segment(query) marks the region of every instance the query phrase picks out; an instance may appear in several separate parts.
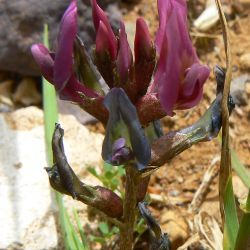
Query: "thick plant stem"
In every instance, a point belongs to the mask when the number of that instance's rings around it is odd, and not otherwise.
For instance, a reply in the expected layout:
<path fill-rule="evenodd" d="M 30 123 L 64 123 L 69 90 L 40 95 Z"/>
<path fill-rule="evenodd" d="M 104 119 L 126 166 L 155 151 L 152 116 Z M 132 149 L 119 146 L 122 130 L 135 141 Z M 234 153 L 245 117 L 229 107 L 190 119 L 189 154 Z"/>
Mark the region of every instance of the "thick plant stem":
<path fill-rule="evenodd" d="M 123 211 L 124 211 L 123 216 L 124 223 L 124 227 L 121 228 L 120 237 L 120 249 L 123 250 L 132 250 L 133 248 L 133 237 L 134 227 L 136 219 L 137 209 L 137 201 L 138 177 L 138 173 L 134 166 L 130 165 L 126 167 L 126 178 L 125 195 Z"/>

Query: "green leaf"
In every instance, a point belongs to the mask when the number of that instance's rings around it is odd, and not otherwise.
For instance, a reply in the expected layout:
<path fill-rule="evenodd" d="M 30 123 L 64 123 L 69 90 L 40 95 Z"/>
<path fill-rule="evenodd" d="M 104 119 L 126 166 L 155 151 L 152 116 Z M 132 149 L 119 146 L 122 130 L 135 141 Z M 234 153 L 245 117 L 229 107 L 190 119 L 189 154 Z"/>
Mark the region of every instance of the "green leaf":
<path fill-rule="evenodd" d="M 118 169 L 118 174 L 120 177 L 125 176 L 125 168 L 123 166 L 119 166 L 117 167 Z"/>
<path fill-rule="evenodd" d="M 89 250 L 88 246 L 87 239 L 84 233 L 82 224 L 81 223 L 77 212 L 75 208 L 73 208 L 74 216 L 77 224 L 78 230 L 80 234 L 81 239 L 83 247 L 84 247 L 84 250 Z"/>
<path fill-rule="evenodd" d="M 117 188 L 118 184 L 119 186 L 119 181 L 116 177 L 115 179 L 112 179 L 111 182 L 114 187 Z"/>
<path fill-rule="evenodd" d="M 115 177 L 116 174 L 113 172 L 108 172 L 110 171 L 106 172 L 105 173 L 104 175 L 106 179 L 110 180 Z"/>
<path fill-rule="evenodd" d="M 113 172 L 115 168 L 113 168 L 115 167 L 110 164 L 106 162 L 104 162 L 104 166 L 102 167 L 104 167 L 104 171 L 107 172 Z"/>
<path fill-rule="evenodd" d="M 107 223 L 103 222 L 102 221 L 99 225 L 99 228 L 103 235 L 108 235 L 109 233 L 109 228 Z"/>
<path fill-rule="evenodd" d="M 119 228 L 115 226 L 113 226 L 110 233 L 112 235 L 120 233 L 119 232 Z"/>
<path fill-rule="evenodd" d="M 96 168 L 90 167 L 88 167 L 87 170 L 94 176 L 99 179 L 100 179 L 99 175 L 98 174 L 95 169 Z"/>
<path fill-rule="evenodd" d="M 43 82 L 42 86 L 43 92 L 43 106 L 44 114 L 45 134 L 46 150 L 47 156 L 47 160 L 50 166 L 51 165 L 53 164 L 53 157 L 51 145 L 52 138 L 54 130 L 55 123 L 58 121 L 58 114 L 56 97 L 56 93 L 53 85 L 52 85 L 44 78 L 42 78 Z M 44 27 L 44 45 L 49 48 L 48 35 L 48 27 L 46 24 Z"/>
<path fill-rule="evenodd" d="M 145 222 L 143 218 L 142 217 L 136 225 L 135 231 L 138 232 L 139 236 L 140 235 L 146 230 L 146 226 Z"/>
<path fill-rule="evenodd" d="M 250 189 L 250 176 L 249 172 L 241 162 L 237 155 L 235 151 L 231 149 L 231 154 L 232 166 L 235 171 L 245 185 Z"/>
<path fill-rule="evenodd" d="M 235 201 L 233 190 L 232 182 L 232 178 L 231 176 L 228 180 L 225 192 L 224 202 L 225 214 L 224 236 L 223 241 L 223 249 L 226 250 L 233 250 L 235 245 L 239 226 Z"/>
<path fill-rule="evenodd" d="M 91 235 L 90 238 L 91 241 L 93 242 L 97 242 L 103 244 L 106 242 L 106 239 L 102 237 L 95 236 Z"/>
<path fill-rule="evenodd" d="M 230 149 L 231 153 L 231 159 L 232 167 L 240 178 L 245 185 L 250 189 L 250 174 L 245 167 L 241 162 L 236 152 L 232 149 Z M 220 143 L 220 145 L 222 140 L 221 138 L 221 134 L 218 135 L 218 140 Z"/>

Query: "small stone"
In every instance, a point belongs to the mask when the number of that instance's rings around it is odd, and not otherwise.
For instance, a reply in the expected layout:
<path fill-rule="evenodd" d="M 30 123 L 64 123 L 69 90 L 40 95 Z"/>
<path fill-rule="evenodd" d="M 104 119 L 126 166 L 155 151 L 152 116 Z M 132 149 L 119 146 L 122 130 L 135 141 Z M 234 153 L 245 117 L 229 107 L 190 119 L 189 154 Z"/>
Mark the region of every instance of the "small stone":
<path fill-rule="evenodd" d="M 14 84 L 14 81 L 12 80 L 5 80 L 7 81 L 0 82 L 0 95 L 8 96 L 9 97 L 11 96 Z"/>
<path fill-rule="evenodd" d="M 14 102 L 20 104 L 24 106 L 38 105 L 41 104 L 42 99 L 40 94 L 37 88 L 37 84 L 35 80 L 33 78 L 27 77 L 20 82 L 15 93 L 14 92 L 13 98 Z"/>
<path fill-rule="evenodd" d="M 14 104 L 11 97 L 12 96 L 12 92 L 14 84 L 15 83 L 11 80 L 7 80 L 0 83 L 0 112 L 8 112 L 14 109 Z"/>
<path fill-rule="evenodd" d="M 250 68 L 250 53 L 249 53 L 242 55 L 240 58 L 240 62 L 241 68 L 245 70 L 249 70 Z"/>

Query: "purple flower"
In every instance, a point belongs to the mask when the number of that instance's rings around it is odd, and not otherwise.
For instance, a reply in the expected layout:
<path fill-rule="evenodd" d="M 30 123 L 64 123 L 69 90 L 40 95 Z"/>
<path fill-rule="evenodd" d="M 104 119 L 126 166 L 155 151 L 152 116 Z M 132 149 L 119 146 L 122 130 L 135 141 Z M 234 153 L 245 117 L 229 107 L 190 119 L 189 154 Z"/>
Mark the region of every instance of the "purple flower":
<path fill-rule="evenodd" d="M 138 169 L 140 170 L 147 166 L 151 158 L 151 150 L 149 142 L 145 135 L 138 118 L 135 106 L 131 102 L 122 88 L 113 88 L 107 95 L 104 100 L 104 106 L 108 109 L 109 113 L 109 117 L 106 128 L 106 134 L 103 142 L 102 151 L 102 156 L 105 161 L 113 164 L 120 163 L 124 163 L 125 161 L 134 160 Z"/>
<path fill-rule="evenodd" d="M 74 42 L 76 37 L 77 27 L 77 15 L 76 0 L 72 0 L 71 4 L 69 6 L 63 16 L 60 26 L 60 31 L 59 31 L 57 48 L 55 53 L 50 53 L 48 49 L 44 45 L 40 44 L 36 44 L 32 46 L 31 50 L 34 58 L 40 68 L 41 71 L 44 76 L 49 82 L 53 83 L 61 98 L 62 99 L 68 100 L 76 102 L 83 103 L 83 99 L 79 93 L 88 97 L 94 98 L 99 96 L 92 90 L 79 82 L 74 71 L 73 66 L 73 54 Z"/>
<path fill-rule="evenodd" d="M 189 36 L 187 26 L 187 9 L 185 0 L 158 0 L 159 26 L 154 44 L 151 40 L 146 22 L 142 18 L 138 18 L 136 24 L 136 31 L 134 43 L 134 59 L 128 42 L 124 24 L 121 20 L 119 33 L 115 35 L 105 13 L 99 6 L 96 0 L 91 0 L 93 21 L 96 32 L 96 45 L 93 57 L 94 61 L 89 57 L 83 44 L 77 36 L 77 11 L 76 0 L 72 0 L 62 18 L 56 51 L 52 53 L 41 44 L 32 45 L 32 53 L 45 78 L 54 85 L 61 99 L 73 101 L 81 104 L 81 107 L 101 121 L 106 123 L 108 119 L 108 108 L 103 104 L 104 94 L 99 84 L 104 80 L 110 89 L 117 87 L 123 89 L 137 110 L 139 119 L 144 127 L 150 122 L 157 120 L 167 115 L 174 115 L 174 110 L 191 108 L 198 104 L 202 96 L 203 86 L 209 75 L 209 67 L 201 65 Z"/>
<path fill-rule="evenodd" d="M 157 65 L 154 76 L 154 81 L 150 89 L 150 92 L 157 92 L 162 106 L 168 115 L 173 115 L 173 109 L 187 109 L 193 107 L 198 104 L 202 97 L 203 85 L 208 77 L 210 72 L 207 66 L 201 65 L 191 41 L 188 33 L 187 22 L 187 8 L 185 0 L 158 0 L 158 9 L 160 22 L 155 41 L 156 48 L 159 59 Z"/>
<path fill-rule="evenodd" d="M 111 160 L 112 164 L 117 165 L 122 165 L 122 164 L 127 162 L 132 159 L 133 159 L 133 155 L 130 149 L 126 146 L 126 142 L 125 138 L 121 137 L 120 138 L 116 140 L 113 144 L 112 151 L 112 155 Z"/>

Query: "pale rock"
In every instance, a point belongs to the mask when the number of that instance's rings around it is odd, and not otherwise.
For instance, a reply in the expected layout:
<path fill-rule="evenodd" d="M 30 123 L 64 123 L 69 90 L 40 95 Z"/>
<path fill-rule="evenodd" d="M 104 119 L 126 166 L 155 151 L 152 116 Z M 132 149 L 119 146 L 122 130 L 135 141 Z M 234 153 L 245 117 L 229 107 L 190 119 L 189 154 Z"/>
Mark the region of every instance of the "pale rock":
<path fill-rule="evenodd" d="M 242 69 L 246 70 L 250 70 L 250 53 L 249 53 L 242 55 L 240 58 L 240 65 Z"/>
<path fill-rule="evenodd" d="M 16 245 L 16 249 L 57 249 L 58 240 L 54 216 L 53 215 L 54 210 L 52 205 L 51 192 L 46 172 L 43 168 L 47 165 L 46 161 L 44 141 L 43 114 L 39 108 L 32 107 L 21 109 L 9 114 L 0 114 L 0 212 L 0 219 L 2 227 L 0 235 L 0 249 L 4 249 L 8 247 Z M 78 123 L 74 117 L 69 115 L 60 117 L 62 127 L 65 129 L 65 146 L 68 159 L 73 168 L 77 170 L 76 172 L 81 172 L 81 176 L 85 176 L 84 181 L 91 183 L 94 186 L 100 183 L 93 177 L 86 175 L 86 165 L 97 166 L 102 163 L 100 154 L 103 137 L 102 135 L 89 132 L 85 127 Z M 86 205 L 81 207 L 86 210 Z"/>
<path fill-rule="evenodd" d="M 12 92 L 14 84 L 14 81 L 12 80 L 8 80 L 0 82 L 0 112 L 8 112 L 14 109 L 14 104 L 12 100 Z"/>

